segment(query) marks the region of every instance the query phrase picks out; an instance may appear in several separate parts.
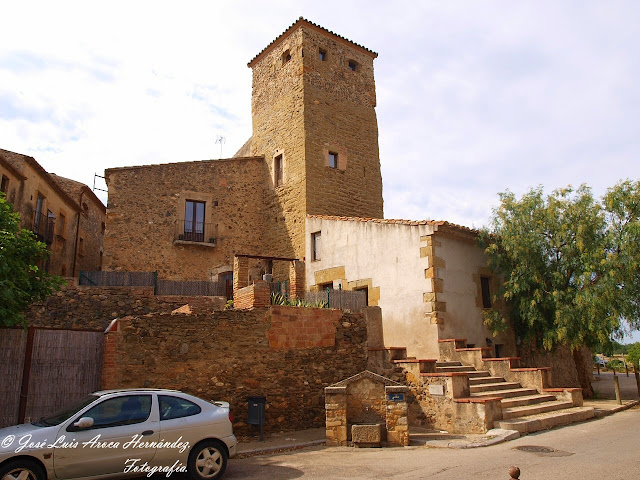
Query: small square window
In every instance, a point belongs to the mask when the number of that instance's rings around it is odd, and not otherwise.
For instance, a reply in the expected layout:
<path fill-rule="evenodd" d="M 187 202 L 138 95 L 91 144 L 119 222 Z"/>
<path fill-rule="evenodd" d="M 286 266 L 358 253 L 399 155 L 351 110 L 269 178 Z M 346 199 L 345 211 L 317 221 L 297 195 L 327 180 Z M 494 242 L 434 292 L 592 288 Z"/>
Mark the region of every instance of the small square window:
<path fill-rule="evenodd" d="M 321 250 L 320 252 L 321 244 L 321 232 L 316 232 L 311 234 L 312 246 L 312 261 L 319 261 L 321 258 Z"/>
<path fill-rule="evenodd" d="M 282 55 L 282 64 L 284 64 L 290 61 L 292 57 L 291 58 L 290 50 L 286 50 Z"/>
<path fill-rule="evenodd" d="M 338 168 L 338 153 L 334 152 L 329 152 L 328 155 L 328 159 L 329 167 L 334 168 Z"/>
<path fill-rule="evenodd" d="M 327 51 L 323 49 L 319 49 L 318 53 L 318 57 L 320 61 L 326 61 L 327 57 Z"/>
<path fill-rule="evenodd" d="M 348 68 L 352 71 L 356 71 L 357 69 L 357 64 L 355 61 L 351 60 L 349 60 L 348 64 Z"/>

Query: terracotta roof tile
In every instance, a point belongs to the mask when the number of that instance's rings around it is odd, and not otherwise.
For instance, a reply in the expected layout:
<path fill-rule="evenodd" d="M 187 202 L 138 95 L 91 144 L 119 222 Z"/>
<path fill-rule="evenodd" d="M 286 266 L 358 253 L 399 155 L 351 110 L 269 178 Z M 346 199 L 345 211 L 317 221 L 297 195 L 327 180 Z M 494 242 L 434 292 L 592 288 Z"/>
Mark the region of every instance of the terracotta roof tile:
<path fill-rule="evenodd" d="M 471 228 L 445 221 L 425 220 L 416 221 L 400 219 L 386 219 L 362 217 L 332 216 L 327 215 L 307 215 L 308 218 L 314 218 L 330 220 L 351 221 L 385 224 L 397 224 L 413 226 L 428 225 L 439 227 L 447 227 L 467 233 L 472 234 L 478 234 L 479 231 Z"/>
<path fill-rule="evenodd" d="M 277 37 L 255 56 L 248 64 L 250 68 L 260 56 L 273 48 L 282 39 L 287 35 L 295 30 L 299 26 L 305 24 L 337 38 L 350 44 L 362 50 L 376 58 L 379 55 L 375 52 L 342 36 L 331 31 L 306 19 L 301 16 L 297 21 L 293 23 L 290 27 Z"/>

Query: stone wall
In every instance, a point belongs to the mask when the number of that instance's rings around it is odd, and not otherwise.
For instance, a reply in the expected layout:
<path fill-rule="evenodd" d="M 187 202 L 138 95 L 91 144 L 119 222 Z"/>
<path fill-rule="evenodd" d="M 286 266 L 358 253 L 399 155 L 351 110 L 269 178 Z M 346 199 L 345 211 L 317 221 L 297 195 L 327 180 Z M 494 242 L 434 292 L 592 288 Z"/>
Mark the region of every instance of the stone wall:
<path fill-rule="evenodd" d="M 62 276 L 77 276 L 79 271 L 92 271 L 101 270 L 101 266 L 103 247 L 103 237 L 106 224 L 106 208 L 89 187 L 79 182 L 53 174 L 49 174 L 55 181 L 80 207 L 78 213 L 75 218 L 66 218 L 66 222 L 73 222 L 78 228 L 77 246 L 75 237 L 71 238 L 70 247 L 75 249 L 76 253 L 75 262 L 72 268 Z M 61 218 L 57 218 L 58 224 Z"/>
<path fill-rule="evenodd" d="M 263 206 L 266 223 L 263 241 L 274 248 L 269 254 L 303 259 L 304 221 L 306 210 L 305 133 L 304 116 L 304 95 L 302 77 L 302 37 L 299 31 L 293 33 L 276 48 L 262 57 L 257 63 L 251 65 L 253 72 L 252 99 L 252 126 L 251 155 L 264 155 L 268 173 L 265 182 L 267 189 Z M 283 176 L 279 186 L 275 180 L 275 157 L 281 157 Z M 289 61 L 282 61 L 285 50 L 292 56 Z"/>
<path fill-rule="evenodd" d="M 51 254 L 47 263 L 47 270 L 51 273 L 57 275 L 70 275 L 73 267 L 77 229 L 77 220 L 80 209 L 79 205 L 67 195 L 48 173 L 31 157 L 0 149 L 0 157 L 14 168 L 11 172 L 0 164 L 0 176 L 5 175 L 9 177 L 9 194 L 7 198 L 13 205 L 14 210 L 21 215 L 20 227 L 33 231 L 38 197 L 43 197 L 38 230 L 42 234 L 47 233 L 47 225 L 53 223 L 53 235 L 46 235 L 49 240 L 47 244 Z M 47 217 L 49 211 L 52 216 L 51 221 Z M 11 175 L 15 171 L 20 177 Z M 64 222 L 59 221 L 62 217 L 66 218 Z M 39 240 L 45 241 L 42 235 Z"/>
<path fill-rule="evenodd" d="M 305 252 L 305 217 L 307 213 L 315 213 L 372 217 L 383 217 L 382 182 L 380 170 L 373 61 L 375 54 L 304 20 L 299 20 L 295 27 L 279 38 L 249 64 L 253 71 L 252 111 L 253 131 L 250 154 L 264 156 L 269 170 L 269 187 L 265 203 L 265 216 L 269 220 L 264 239 L 279 254 L 303 259 Z M 278 186 L 275 181 L 275 159 L 280 156 L 283 163 L 283 182 Z M 328 162 L 328 151 L 338 153 L 338 167 L 333 169 Z M 349 70 L 349 61 L 356 61 L 356 71 Z M 320 48 L 326 53 L 323 61 L 319 57 Z"/>
<path fill-rule="evenodd" d="M 268 309 L 258 309 L 242 311 L 230 310 L 207 315 L 185 315 L 155 314 L 127 317 L 119 321 L 117 330 L 107 334 L 103 388 L 150 387 L 178 389 L 206 399 L 229 401 L 235 418 L 236 433 L 247 434 L 247 396 L 262 395 L 267 398 L 265 431 L 289 430 L 325 426 L 324 387 L 363 370 L 366 365 L 366 326 L 362 315 L 344 315 L 334 310 L 279 306 Z M 328 342 L 311 326 L 312 322 L 322 325 L 331 324 L 334 330 L 332 341 Z M 307 337 L 304 343 L 288 346 L 279 341 L 280 335 L 295 335 L 299 338 Z M 300 322 L 292 321 L 299 316 Z M 282 321 L 285 316 L 291 321 Z"/>
<path fill-rule="evenodd" d="M 545 350 L 541 347 L 537 348 L 534 343 L 519 345 L 518 350 L 522 367 L 551 367 L 551 382 L 550 387 L 582 387 L 584 398 L 589 398 L 593 395 L 593 391 L 590 380 L 593 373 L 593 364 L 592 353 L 588 348 L 584 347 L 574 353 L 567 346 L 560 346 L 552 351 Z"/>
<path fill-rule="evenodd" d="M 157 270 L 162 279 L 217 280 L 220 273 L 232 271 L 234 254 L 268 254 L 268 248 L 262 240 L 264 227 L 262 206 L 264 202 L 266 170 L 263 158 L 253 158 L 192 162 L 108 169 L 105 173 L 109 191 L 103 262 L 104 270 L 142 271 Z M 204 231 L 201 241 L 190 241 L 184 230 L 186 201 L 204 202 Z"/>
<path fill-rule="evenodd" d="M 153 296 L 153 287 L 88 287 L 72 285 L 73 279 L 67 279 L 70 285 L 51 295 L 41 302 L 34 302 L 25 313 L 28 325 L 73 329 L 106 329 L 113 319 L 130 315 L 144 315 L 156 313 L 168 313 L 188 303 L 192 311 L 198 313 L 210 313 L 223 308 L 225 301 L 218 297 Z"/>
<path fill-rule="evenodd" d="M 86 271 L 94 271 L 102 269 L 103 246 L 104 234 L 106 227 L 106 211 L 104 205 L 96 198 L 91 191 L 87 189 L 82 198 L 82 213 L 79 214 L 79 237 L 75 272 L 69 272 L 70 275 L 77 276 L 81 270 Z"/>
<path fill-rule="evenodd" d="M 306 141 L 305 145 L 307 185 L 307 214 L 318 214 L 383 218 L 382 182 L 379 157 L 377 120 L 375 110 L 376 98 L 373 62 L 376 54 L 346 42 L 319 29 L 302 27 L 304 54 L 304 109 Z M 338 168 L 329 167 L 328 152 L 338 153 Z M 323 61 L 319 57 L 320 48 L 326 53 Z M 349 62 L 355 62 L 355 70 L 349 69 Z"/>

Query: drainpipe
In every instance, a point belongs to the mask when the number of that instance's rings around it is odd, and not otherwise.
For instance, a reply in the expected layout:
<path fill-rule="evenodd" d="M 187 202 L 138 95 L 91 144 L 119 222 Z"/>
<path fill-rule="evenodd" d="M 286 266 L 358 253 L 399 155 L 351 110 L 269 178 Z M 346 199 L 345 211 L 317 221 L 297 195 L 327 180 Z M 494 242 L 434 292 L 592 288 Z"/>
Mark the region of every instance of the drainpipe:
<path fill-rule="evenodd" d="M 84 187 L 81 192 L 79 206 L 80 206 L 80 210 L 77 215 L 77 222 L 75 240 L 74 253 L 73 262 L 72 275 L 75 279 L 76 273 L 77 256 L 78 252 L 79 236 L 80 220 L 82 213 L 83 209 L 82 204 L 82 198 L 84 193 Z"/>

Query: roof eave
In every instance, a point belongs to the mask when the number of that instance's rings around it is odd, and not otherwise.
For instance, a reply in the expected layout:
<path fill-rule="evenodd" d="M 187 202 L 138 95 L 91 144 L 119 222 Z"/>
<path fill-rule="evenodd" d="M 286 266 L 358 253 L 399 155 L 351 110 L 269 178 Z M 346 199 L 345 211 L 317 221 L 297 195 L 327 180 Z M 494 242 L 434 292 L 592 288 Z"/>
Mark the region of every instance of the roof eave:
<path fill-rule="evenodd" d="M 288 36 L 303 25 L 325 34 L 328 34 L 337 40 L 359 50 L 363 53 L 370 56 L 374 59 L 378 57 L 377 53 L 348 39 L 320 26 L 301 17 L 295 22 L 284 32 L 275 39 L 251 60 L 247 65 L 251 68 L 262 58 L 268 53 L 270 52 Z"/>

